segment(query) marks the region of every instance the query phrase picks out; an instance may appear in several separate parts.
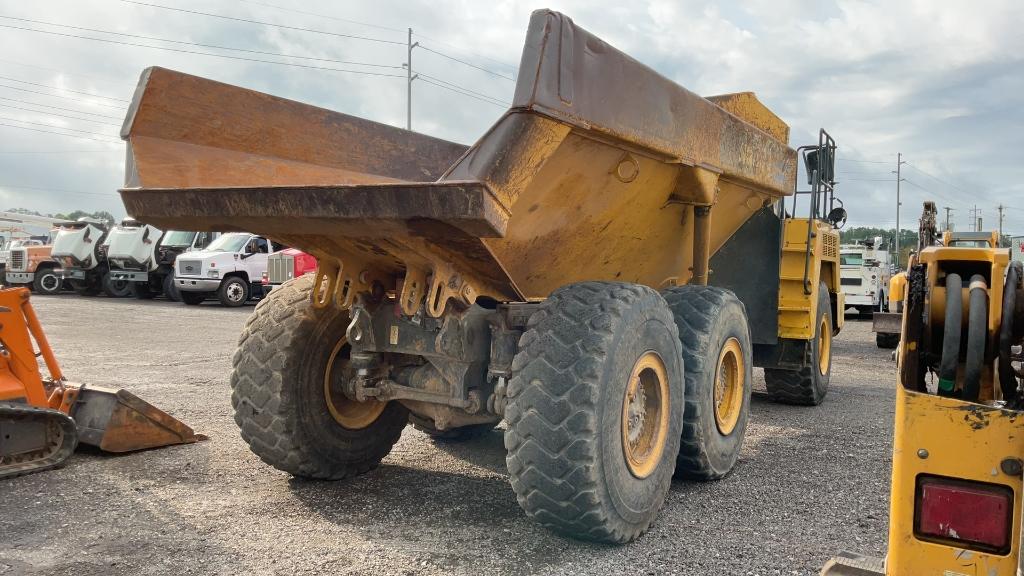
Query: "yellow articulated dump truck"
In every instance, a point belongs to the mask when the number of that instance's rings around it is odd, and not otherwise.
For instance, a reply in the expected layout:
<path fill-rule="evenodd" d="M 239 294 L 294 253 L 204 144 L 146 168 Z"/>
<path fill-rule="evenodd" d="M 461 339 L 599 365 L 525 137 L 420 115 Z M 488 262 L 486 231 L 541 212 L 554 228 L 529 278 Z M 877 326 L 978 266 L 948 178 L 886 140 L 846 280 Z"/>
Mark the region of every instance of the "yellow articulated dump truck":
<path fill-rule="evenodd" d="M 319 260 L 316 274 L 287 282 L 259 304 L 241 336 L 231 379 L 236 420 L 252 450 L 270 465 L 305 478 L 342 479 L 371 470 L 386 456 L 409 422 L 437 438 L 465 437 L 505 422 L 508 472 L 520 504 L 529 516 L 560 533 L 606 542 L 630 542 L 652 525 L 674 476 L 708 481 L 728 475 L 737 459 L 748 422 L 752 366 L 765 366 L 768 391 L 780 401 L 812 405 L 823 401 L 831 372 L 831 342 L 842 321 L 836 226 L 846 215 L 833 194 L 834 141 L 822 131 L 816 144 L 793 150 L 788 145 L 789 128 L 748 92 L 704 99 L 666 79 L 554 12 L 537 11 L 530 22 L 513 104 L 473 146 L 467 147 L 346 115 L 159 68 L 144 71 L 122 133 L 130 148 L 124 204 L 139 220 L 167 229 L 247 230 L 308 252 Z M 800 158 L 808 168 L 808 188 L 794 195 Z"/>
<path fill-rule="evenodd" d="M 1024 266 L 1010 260 L 1010 249 L 998 248 L 993 233 L 947 236 L 936 246 L 935 205 L 928 202 L 921 219 L 921 249 L 909 261 L 904 301 L 902 338 L 899 346 L 888 548 L 885 560 L 848 555 L 831 560 L 821 574 L 832 576 L 962 576 L 1010 576 L 1020 574 L 1021 519 L 1024 464 L 1024 410 L 1021 389 L 1021 345 L 1024 341 Z"/>

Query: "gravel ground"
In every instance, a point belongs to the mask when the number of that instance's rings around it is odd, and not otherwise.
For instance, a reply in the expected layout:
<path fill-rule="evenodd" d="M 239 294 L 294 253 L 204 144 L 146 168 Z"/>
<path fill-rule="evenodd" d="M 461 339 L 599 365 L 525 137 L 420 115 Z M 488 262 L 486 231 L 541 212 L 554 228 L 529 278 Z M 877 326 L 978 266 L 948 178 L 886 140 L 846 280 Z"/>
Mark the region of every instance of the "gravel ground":
<path fill-rule="evenodd" d="M 587 544 L 555 536 L 529 521 L 520 510 L 508 483 L 500 430 L 465 444 L 436 445 L 410 427 L 380 468 L 355 480 L 332 483 L 296 480 L 261 463 L 241 441 L 231 416 L 228 374 L 237 336 L 251 308 L 225 309 L 211 303 L 196 308 L 162 301 L 143 302 L 61 296 L 33 300 L 67 376 L 73 380 L 129 389 L 211 437 L 207 442 L 116 457 L 81 449 L 64 468 L 6 481 L 0 487 L 0 575 L 273 574 L 678 574 L 739 575 L 816 574 L 828 556 L 845 549 L 881 556 L 885 545 L 893 398 L 893 362 L 874 345 L 869 323 L 850 319 L 836 342 L 831 389 L 824 403 L 815 409 L 774 405 L 763 396 L 763 376 L 757 369 L 750 425 L 741 459 L 731 476 L 714 483 L 675 482 L 654 528 L 633 544 L 617 547 Z"/>

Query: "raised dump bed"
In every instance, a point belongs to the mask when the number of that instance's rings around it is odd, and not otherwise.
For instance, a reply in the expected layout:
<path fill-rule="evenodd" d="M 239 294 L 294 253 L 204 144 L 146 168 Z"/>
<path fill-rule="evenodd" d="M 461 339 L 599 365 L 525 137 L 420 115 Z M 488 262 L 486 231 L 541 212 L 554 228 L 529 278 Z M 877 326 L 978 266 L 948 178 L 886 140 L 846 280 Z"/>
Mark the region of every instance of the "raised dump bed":
<path fill-rule="evenodd" d="M 734 464 L 744 434 L 754 356 L 780 374 L 775 389 L 798 403 L 819 403 L 827 383 L 838 267 L 822 248 L 837 238 L 830 225 L 812 218 L 789 230 L 779 199 L 794 192 L 798 153 L 787 145 L 789 128 L 748 92 L 704 99 L 668 80 L 552 11 L 533 13 L 511 108 L 471 147 L 168 70 L 146 69 L 121 133 L 129 146 L 129 170 L 122 194 L 128 213 L 161 228 L 246 231 L 262 234 L 317 256 L 318 276 L 292 281 L 260 306 L 235 367 L 235 401 L 244 436 L 265 461 L 299 475 L 336 478 L 366 470 L 386 454 L 410 413 L 415 424 L 432 434 L 450 436 L 490 427 L 506 416 L 510 474 L 524 510 L 555 529 L 598 540 L 627 541 L 645 530 L 658 510 L 672 474 L 701 479 L 721 478 Z M 828 196 L 821 175 L 835 145 L 815 146 L 815 199 Z M 305 311 L 284 329 L 268 315 L 297 305 Z M 248 364 L 279 366 L 283 385 Z M 275 337 L 256 346 L 253 334 L 272 327 Z M 291 386 L 313 392 L 305 401 L 289 395 Z M 683 397 L 701 408 L 683 417 Z M 781 307 L 789 281 L 795 294 Z"/>

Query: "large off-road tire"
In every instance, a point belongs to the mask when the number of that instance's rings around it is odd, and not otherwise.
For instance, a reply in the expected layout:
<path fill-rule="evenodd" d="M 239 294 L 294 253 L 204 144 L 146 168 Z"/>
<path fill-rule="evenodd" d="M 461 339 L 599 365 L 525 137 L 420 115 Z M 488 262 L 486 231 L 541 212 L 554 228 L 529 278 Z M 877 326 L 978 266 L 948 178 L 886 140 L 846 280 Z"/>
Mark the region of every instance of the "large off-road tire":
<path fill-rule="evenodd" d="M 311 305 L 312 277 L 304 276 L 287 282 L 258 304 L 243 330 L 233 361 L 231 381 L 234 418 L 251 450 L 265 462 L 283 471 L 302 477 L 337 480 L 363 473 L 376 467 L 398 440 L 408 421 L 408 410 L 397 402 L 354 402 L 342 396 L 340 382 L 353 374 L 347 370 L 349 349 L 344 337 L 349 321 L 348 314 L 330 306 L 319 311 Z"/>
<path fill-rule="evenodd" d="M 73 290 L 77 295 L 84 296 L 97 296 L 101 291 L 100 282 L 92 278 L 87 277 L 87 280 L 69 280 Z"/>
<path fill-rule="evenodd" d="M 627 283 L 586 282 L 565 286 L 555 291 L 530 318 L 514 359 L 507 394 L 505 445 L 511 484 L 524 511 L 541 524 L 560 533 L 590 540 L 619 543 L 633 540 L 649 528 L 664 501 L 673 475 L 682 425 L 683 405 L 683 360 L 677 328 L 664 299 L 651 288 Z"/>
<path fill-rule="evenodd" d="M 827 392 L 830 379 L 832 360 L 832 346 L 833 324 L 829 295 L 826 284 L 820 283 L 814 336 L 809 343 L 810 351 L 809 362 L 798 370 L 765 369 L 765 377 L 767 392 L 771 399 L 781 403 L 799 405 L 817 405 L 822 402 Z"/>
<path fill-rule="evenodd" d="M 207 292 L 185 291 L 179 291 L 180 299 L 183 302 L 187 305 L 199 305 L 203 303 L 209 295 Z"/>
<path fill-rule="evenodd" d="M 102 273 L 101 282 L 102 289 L 105 295 L 112 298 L 124 298 L 132 295 L 132 287 L 134 283 L 124 280 L 117 280 L 113 279 L 109 270 Z"/>
<path fill-rule="evenodd" d="M 217 292 L 217 297 L 221 304 L 228 307 L 236 307 L 244 305 L 249 299 L 250 293 L 250 289 L 249 282 L 244 278 L 237 276 L 234 276 L 223 279 Z"/>
<path fill-rule="evenodd" d="M 51 295 L 60 294 L 62 287 L 62 280 L 53 268 L 43 268 L 41 271 L 37 269 L 32 284 L 32 289 L 36 294 Z"/>
<path fill-rule="evenodd" d="M 484 435 L 492 431 L 498 423 L 489 423 L 475 424 L 440 430 L 434 427 L 433 421 L 429 419 L 410 414 L 409 421 L 415 429 L 426 434 L 435 442 L 457 442 L 468 441 Z"/>
<path fill-rule="evenodd" d="M 169 274 L 164 277 L 163 284 L 163 295 L 169 300 L 175 302 L 180 302 L 182 299 L 181 295 L 174 280 L 174 274 Z"/>
<path fill-rule="evenodd" d="M 748 422 L 752 377 L 752 347 L 744 304 L 730 291 L 719 287 L 688 285 L 667 289 L 663 295 L 674 315 L 681 339 L 686 390 L 684 419 L 680 450 L 676 463 L 676 476 L 685 479 L 710 480 L 722 478 L 732 470 L 739 456 Z"/>

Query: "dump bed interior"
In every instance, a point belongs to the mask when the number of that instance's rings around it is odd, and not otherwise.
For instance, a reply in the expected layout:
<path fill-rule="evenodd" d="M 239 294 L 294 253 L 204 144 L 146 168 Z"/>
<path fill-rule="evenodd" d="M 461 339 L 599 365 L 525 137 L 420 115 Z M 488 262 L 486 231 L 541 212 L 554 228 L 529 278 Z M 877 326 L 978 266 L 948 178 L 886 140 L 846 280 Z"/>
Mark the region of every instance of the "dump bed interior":
<path fill-rule="evenodd" d="M 749 218 L 794 188 L 797 154 L 787 146 L 788 128 L 749 92 L 703 99 L 627 56 L 555 12 L 541 10 L 531 17 L 513 104 L 471 148 L 365 120 L 159 68 L 145 71 L 121 134 L 129 145 L 128 173 L 122 194 L 128 213 L 164 229 L 243 230 L 263 234 L 343 266 L 396 275 L 415 268 L 429 271 L 448 265 L 472 283 L 476 292 L 501 299 L 536 299 L 571 281 L 598 279 L 636 282 L 658 287 L 690 280 L 694 207 L 711 206 L 712 254 Z"/>

